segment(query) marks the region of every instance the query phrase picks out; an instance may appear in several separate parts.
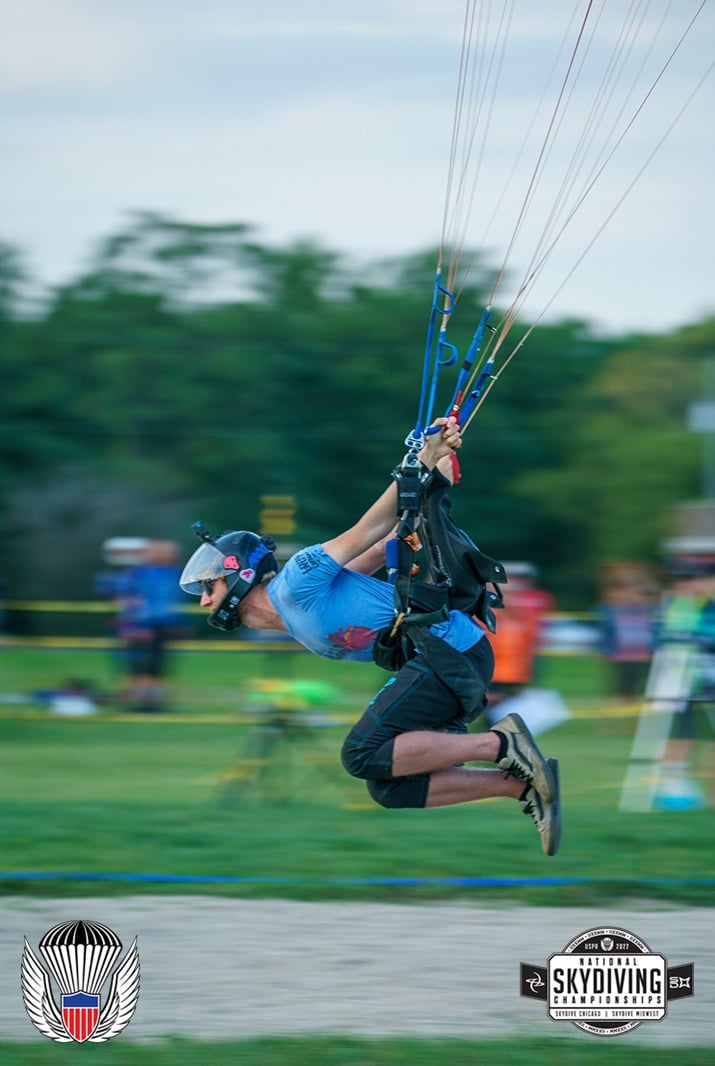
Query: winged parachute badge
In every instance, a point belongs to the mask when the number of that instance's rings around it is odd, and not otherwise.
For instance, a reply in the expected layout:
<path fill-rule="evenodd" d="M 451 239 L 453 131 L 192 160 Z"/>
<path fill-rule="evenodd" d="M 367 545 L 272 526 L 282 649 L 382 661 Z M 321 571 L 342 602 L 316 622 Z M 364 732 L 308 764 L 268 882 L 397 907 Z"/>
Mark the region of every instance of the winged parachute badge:
<path fill-rule="evenodd" d="M 114 968 L 122 949 L 121 941 L 111 929 L 96 922 L 70 921 L 55 926 L 46 933 L 38 946 L 48 969 L 43 966 L 25 937 L 21 971 L 21 983 L 25 1008 L 32 1022 L 43 1035 L 57 1042 L 104 1042 L 119 1034 L 129 1022 L 136 1008 L 139 991 L 139 960 L 136 937 L 120 964 Z M 54 1000 L 51 977 L 55 981 L 61 993 L 61 1007 Z M 109 992 L 102 1005 L 100 996 L 102 987 L 109 978 Z"/>

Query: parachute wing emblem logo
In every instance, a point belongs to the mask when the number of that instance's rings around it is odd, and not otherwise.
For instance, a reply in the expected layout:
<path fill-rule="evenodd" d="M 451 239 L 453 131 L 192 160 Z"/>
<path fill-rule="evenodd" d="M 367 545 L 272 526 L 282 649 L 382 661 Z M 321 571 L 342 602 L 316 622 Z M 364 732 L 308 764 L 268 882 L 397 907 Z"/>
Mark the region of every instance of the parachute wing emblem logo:
<path fill-rule="evenodd" d="M 94 1042 L 105 1042 L 121 1032 L 129 1022 L 137 1005 L 139 989 L 139 960 L 136 937 L 121 964 L 112 975 L 107 1007 L 99 1017 L 96 1030 L 90 1039 Z"/>
<path fill-rule="evenodd" d="M 70 1042 L 72 1038 L 66 1029 L 60 1013 L 54 1001 L 51 989 L 49 976 L 37 959 L 26 938 L 21 973 L 21 982 L 26 1011 L 34 1025 L 44 1035 L 58 1042 Z"/>
<path fill-rule="evenodd" d="M 21 986 L 26 1010 L 35 1027 L 45 1036 L 57 1042 L 104 1042 L 119 1034 L 129 1022 L 136 1008 L 139 991 L 139 958 L 136 938 L 119 965 L 112 969 L 121 951 L 121 942 L 111 930 L 97 923 L 78 921 L 55 926 L 41 939 L 40 950 L 48 968 L 44 967 L 25 938 L 21 970 Z M 51 978 L 55 980 L 62 994 L 60 1009 L 54 999 Z M 102 1006 L 100 998 L 101 989 L 111 972 L 111 977 L 108 994 Z"/>

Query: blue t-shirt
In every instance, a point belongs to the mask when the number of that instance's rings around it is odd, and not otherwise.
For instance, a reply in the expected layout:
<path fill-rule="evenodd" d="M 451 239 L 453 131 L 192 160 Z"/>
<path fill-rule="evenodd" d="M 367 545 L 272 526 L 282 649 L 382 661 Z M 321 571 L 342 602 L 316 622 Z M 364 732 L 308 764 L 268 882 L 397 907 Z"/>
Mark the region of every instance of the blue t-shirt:
<path fill-rule="evenodd" d="M 372 646 L 379 630 L 394 622 L 394 588 L 384 581 L 344 568 L 318 544 L 298 551 L 267 586 L 269 598 L 295 640 L 317 655 L 332 659 L 348 659 L 365 662 L 372 661 Z M 459 651 L 466 651 L 482 637 L 482 631 L 469 616 L 453 611 L 446 620 L 430 627 L 431 632 Z"/>

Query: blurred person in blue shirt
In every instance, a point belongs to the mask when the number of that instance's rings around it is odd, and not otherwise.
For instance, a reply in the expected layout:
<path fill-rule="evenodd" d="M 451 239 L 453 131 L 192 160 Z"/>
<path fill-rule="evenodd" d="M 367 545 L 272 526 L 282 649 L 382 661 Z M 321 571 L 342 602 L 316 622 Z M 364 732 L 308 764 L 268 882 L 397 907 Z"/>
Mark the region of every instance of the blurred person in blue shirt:
<path fill-rule="evenodd" d="M 172 540 L 137 540 L 130 555 L 123 556 L 130 561 L 115 574 L 102 576 L 101 589 L 113 595 L 117 608 L 115 624 L 117 635 L 121 641 L 126 674 L 121 693 L 122 706 L 125 710 L 148 713 L 166 710 L 167 640 L 180 628 L 181 620 L 177 582 L 181 571 L 178 565 L 178 546 Z M 119 544 L 121 538 L 112 541 Z"/>

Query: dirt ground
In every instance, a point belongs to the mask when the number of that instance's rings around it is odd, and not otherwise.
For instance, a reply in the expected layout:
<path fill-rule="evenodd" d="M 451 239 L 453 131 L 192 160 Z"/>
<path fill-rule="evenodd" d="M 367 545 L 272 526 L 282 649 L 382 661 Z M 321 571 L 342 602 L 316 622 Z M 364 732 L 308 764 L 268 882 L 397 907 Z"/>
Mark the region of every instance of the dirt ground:
<path fill-rule="evenodd" d="M 24 936 L 38 954 L 38 940 L 56 923 L 71 919 L 97 920 L 117 932 L 126 950 L 137 935 L 141 966 L 139 1007 L 121 1039 L 147 1041 L 171 1034 L 207 1040 L 285 1034 L 330 1033 L 362 1037 L 393 1035 L 472 1038 L 528 1035 L 596 1039 L 568 1023 L 549 1020 L 545 1003 L 520 997 L 520 962 L 545 965 L 549 957 L 586 929 L 608 926 L 629 930 L 672 965 L 695 962 L 695 996 L 670 1003 L 665 1020 L 645 1023 L 617 1040 L 653 1045 L 715 1045 L 715 908 L 661 908 L 632 902 L 602 910 L 459 904 L 412 905 L 296 902 L 276 900 L 251 901 L 209 897 L 134 896 L 117 899 L 96 898 L 52 900 L 5 898 L 0 909 L 0 1038 L 21 1041 L 44 1040 L 25 1015 L 19 984 Z"/>

